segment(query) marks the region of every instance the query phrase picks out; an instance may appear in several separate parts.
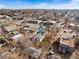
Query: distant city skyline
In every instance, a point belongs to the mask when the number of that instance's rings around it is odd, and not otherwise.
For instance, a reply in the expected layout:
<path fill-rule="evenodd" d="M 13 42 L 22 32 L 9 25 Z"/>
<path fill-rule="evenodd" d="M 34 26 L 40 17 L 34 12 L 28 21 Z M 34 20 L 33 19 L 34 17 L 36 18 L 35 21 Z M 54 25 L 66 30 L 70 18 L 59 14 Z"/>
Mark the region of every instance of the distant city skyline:
<path fill-rule="evenodd" d="M 0 0 L 0 9 L 4 8 L 7 9 L 79 9 L 79 0 Z"/>

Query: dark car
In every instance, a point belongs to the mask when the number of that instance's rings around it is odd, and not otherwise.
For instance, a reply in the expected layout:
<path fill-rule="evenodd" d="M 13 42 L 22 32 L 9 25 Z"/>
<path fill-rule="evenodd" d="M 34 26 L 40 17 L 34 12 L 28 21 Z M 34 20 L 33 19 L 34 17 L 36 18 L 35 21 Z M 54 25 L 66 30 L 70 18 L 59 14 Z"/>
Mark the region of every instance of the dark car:
<path fill-rule="evenodd" d="M 36 21 L 28 21 L 28 23 L 37 24 L 39 23 Z"/>

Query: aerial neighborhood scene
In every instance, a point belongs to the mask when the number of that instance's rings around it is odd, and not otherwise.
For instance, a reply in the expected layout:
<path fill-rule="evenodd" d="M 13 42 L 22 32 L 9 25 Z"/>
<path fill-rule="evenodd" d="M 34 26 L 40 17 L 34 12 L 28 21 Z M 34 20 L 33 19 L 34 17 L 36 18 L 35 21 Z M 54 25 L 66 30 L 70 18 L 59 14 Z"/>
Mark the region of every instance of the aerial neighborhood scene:
<path fill-rule="evenodd" d="M 0 59 L 79 59 L 79 0 L 0 0 Z"/>

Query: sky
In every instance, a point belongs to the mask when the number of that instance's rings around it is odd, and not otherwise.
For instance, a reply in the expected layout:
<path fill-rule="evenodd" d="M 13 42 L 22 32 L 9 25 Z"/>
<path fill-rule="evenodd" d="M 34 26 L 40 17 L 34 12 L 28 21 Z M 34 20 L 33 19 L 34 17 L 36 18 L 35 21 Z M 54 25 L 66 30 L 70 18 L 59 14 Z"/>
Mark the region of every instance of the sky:
<path fill-rule="evenodd" d="M 79 0 L 0 0 L 0 9 L 4 8 L 7 9 L 79 9 Z"/>

